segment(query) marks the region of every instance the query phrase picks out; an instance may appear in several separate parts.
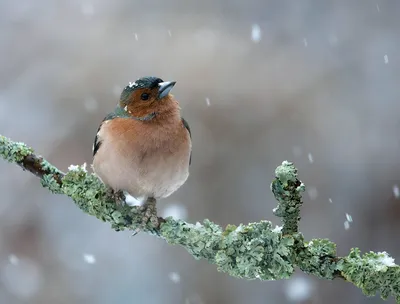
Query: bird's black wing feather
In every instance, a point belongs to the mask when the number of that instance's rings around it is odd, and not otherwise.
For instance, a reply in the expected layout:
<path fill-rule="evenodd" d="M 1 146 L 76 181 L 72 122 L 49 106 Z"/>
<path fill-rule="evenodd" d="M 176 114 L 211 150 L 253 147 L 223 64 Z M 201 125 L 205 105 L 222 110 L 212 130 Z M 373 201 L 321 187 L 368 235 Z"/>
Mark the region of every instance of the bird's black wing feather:
<path fill-rule="evenodd" d="M 112 119 L 116 117 L 117 116 L 113 113 L 110 113 L 105 117 L 99 126 L 98 130 L 97 131 L 93 146 L 93 156 L 95 156 L 95 155 L 99 149 L 102 143 L 98 136 L 98 134 L 104 122 Z"/>
<path fill-rule="evenodd" d="M 183 118 L 182 117 L 182 122 L 185 128 L 186 128 L 189 133 L 190 138 L 191 140 L 191 132 L 190 127 L 187 121 Z M 189 165 L 191 165 L 192 154 L 192 150 L 190 153 Z"/>

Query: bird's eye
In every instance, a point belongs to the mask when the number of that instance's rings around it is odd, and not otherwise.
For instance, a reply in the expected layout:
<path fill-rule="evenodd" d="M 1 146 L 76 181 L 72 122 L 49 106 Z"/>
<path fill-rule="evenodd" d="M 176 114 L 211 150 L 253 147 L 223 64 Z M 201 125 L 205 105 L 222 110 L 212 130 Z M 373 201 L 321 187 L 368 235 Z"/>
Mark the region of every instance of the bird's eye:
<path fill-rule="evenodd" d="M 141 100 L 148 100 L 149 96 L 150 95 L 146 93 L 142 93 L 144 94 L 141 94 Z"/>

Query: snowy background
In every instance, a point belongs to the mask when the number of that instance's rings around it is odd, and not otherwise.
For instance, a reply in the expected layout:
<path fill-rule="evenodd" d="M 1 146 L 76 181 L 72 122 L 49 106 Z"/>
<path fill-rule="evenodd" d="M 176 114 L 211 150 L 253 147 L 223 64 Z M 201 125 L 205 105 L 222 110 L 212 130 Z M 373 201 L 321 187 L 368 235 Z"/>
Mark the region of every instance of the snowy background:
<path fill-rule="evenodd" d="M 307 188 L 300 227 L 306 238 L 329 238 L 338 244 L 338 253 L 344 256 L 353 245 L 365 250 L 386 251 L 400 262 L 400 200 L 397 186 L 400 182 L 400 93 L 399 20 L 400 1 L 341 1 L 191 0 L 105 1 L 1 0 L 0 5 L 0 133 L 29 144 L 64 171 L 71 164 L 91 163 L 91 148 L 98 125 L 107 112 L 113 109 L 123 86 L 141 76 L 152 75 L 178 82 L 172 93 L 180 100 L 183 114 L 191 125 L 194 147 L 190 178 L 179 191 L 158 205 L 161 215 L 176 215 L 194 223 L 207 217 L 223 226 L 267 219 L 279 224 L 271 211 L 276 205 L 269 188 L 276 166 L 286 159 L 294 161 Z M 219 272 L 205 261 L 196 261 L 180 247 L 172 247 L 153 237 L 141 234 L 131 239 L 129 232 L 114 232 L 105 224 L 82 213 L 65 197 L 53 195 L 41 188 L 38 179 L 0 160 L 0 303 L 99 303 L 199 304 L 352 303 L 384 303 L 378 297 L 366 299 L 356 287 L 341 281 L 324 281 L 298 273 L 291 280 L 271 282 L 237 280 Z"/>

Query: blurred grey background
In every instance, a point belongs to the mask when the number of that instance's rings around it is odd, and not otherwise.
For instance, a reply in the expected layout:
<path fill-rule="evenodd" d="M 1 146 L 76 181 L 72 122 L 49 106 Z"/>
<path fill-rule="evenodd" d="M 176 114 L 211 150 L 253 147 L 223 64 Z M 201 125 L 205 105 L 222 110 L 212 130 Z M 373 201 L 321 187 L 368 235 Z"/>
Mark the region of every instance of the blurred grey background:
<path fill-rule="evenodd" d="M 338 253 L 344 255 L 355 245 L 363 250 L 386 251 L 399 262 L 400 202 L 398 192 L 400 162 L 399 119 L 400 35 L 400 1 L 339 1 L 233 0 L 229 1 L 95 0 L 90 1 L 2 0 L 0 4 L 0 133 L 19 141 L 24 141 L 64 171 L 71 164 L 91 163 L 91 146 L 100 121 L 114 106 L 123 87 L 129 82 L 147 74 L 178 82 L 173 92 L 180 102 L 183 115 L 191 124 L 194 147 L 190 178 L 180 190 L 159 204 L 159 214 L 176 216 L 194 222 L 208 218 L 224 226 L 268 219 L 278 224 L 271 211 L 276 205 L 269 188 L 276 166 L 286 159 L 294 161 L 307 188 L 300 227 L 306 238 L 329 238 L 338 244 Z M 162 240 L 141 234 L 131 239 L 129 232 L 114 232 L 105 224 L 82 213 L 65 197 L 53 195 L 41 188 L 38 180 L 14 166 L 0 160 L 0 303 L 161 303 L 165 304 L 266 303 L 384 303 L 379 297 L 367 298 L 356 287 L 341 281 L 323 281 L 298 272 L 291 280 L 270 282 L 240 280 L 229 277 L 204 261 L 195 261 L 183 248 L 166 245 Z M 345 224 L 347 212 L 354 220 Z"/>

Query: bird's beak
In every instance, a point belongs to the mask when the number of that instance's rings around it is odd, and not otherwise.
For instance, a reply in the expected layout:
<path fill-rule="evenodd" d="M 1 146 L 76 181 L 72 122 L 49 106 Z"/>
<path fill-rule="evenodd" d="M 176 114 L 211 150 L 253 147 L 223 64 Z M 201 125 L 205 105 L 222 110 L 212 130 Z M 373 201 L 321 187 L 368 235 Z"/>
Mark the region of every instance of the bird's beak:
<path fill-rule="evenodd" d="M 160 99 L 168 95 L 169 93 L 176 83 L 175 81 L 170 81 L 172 82 L 162 82 L 157 85 L 159 85 L 158 98 Z"/>

